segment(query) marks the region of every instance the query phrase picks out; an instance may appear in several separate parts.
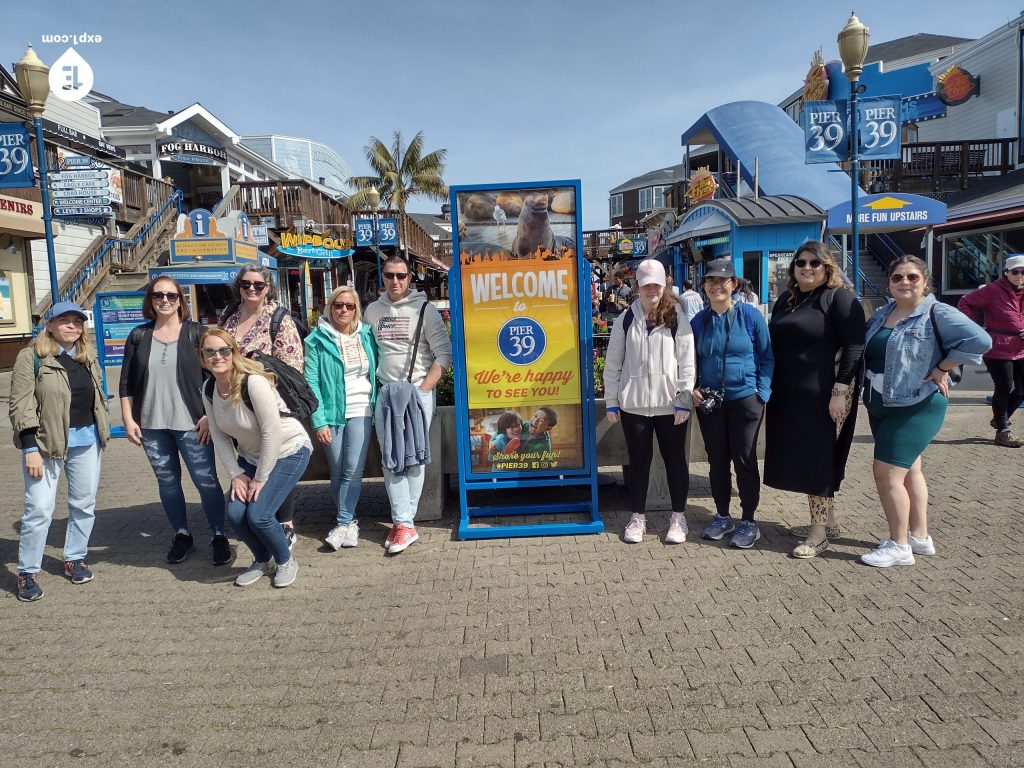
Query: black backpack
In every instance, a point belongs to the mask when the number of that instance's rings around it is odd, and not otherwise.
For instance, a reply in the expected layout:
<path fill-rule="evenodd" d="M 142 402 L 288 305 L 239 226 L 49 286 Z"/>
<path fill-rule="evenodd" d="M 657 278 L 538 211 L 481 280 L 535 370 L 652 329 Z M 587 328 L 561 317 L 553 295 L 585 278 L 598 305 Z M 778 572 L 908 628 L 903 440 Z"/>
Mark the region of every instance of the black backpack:
<path fill-rule="evenodd" d="M 258 351 L 252 353 L 247 357 L 259 363 L 269 372 L 276 376 L 276 389 L 289 410 L 280 412 L 282 416 L 295 418 L 301 421 L 310 417 L 319 407 L 319 402 L 303 375 L 286 363 L 270 355 Z M 242 400 L 249 409 L 254 410 L 248 391 L 248 374 L 242 381 Z M 215 380 L 211 378 L 204 385 L 204 394 L 212 404 Z"/>
<path fill-rule="evenodd" d="M 272 315 L 270 323 L 270 335 L 272 344 L 275 341 L 284 318 L 290 315 L 289 311 L 281 305 L 278 305 Z M 225 309 L 220 318 L 219 325 L 223 327 L 227 319 L 237 311 L 241 305 L 240 301 L 233 302 Z M 293 322 L 302 341 L 309 335 L 310 331 L 299 319 L 292 317 Z"/>

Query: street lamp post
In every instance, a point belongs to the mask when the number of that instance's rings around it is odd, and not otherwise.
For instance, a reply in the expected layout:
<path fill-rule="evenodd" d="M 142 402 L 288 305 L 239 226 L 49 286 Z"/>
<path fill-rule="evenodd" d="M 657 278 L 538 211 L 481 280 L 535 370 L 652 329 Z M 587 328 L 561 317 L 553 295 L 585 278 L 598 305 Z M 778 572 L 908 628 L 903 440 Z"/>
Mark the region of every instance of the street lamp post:
<path fill-rule="evenodd" d="M 366 198 L 373 210 L 374 223 L 373 230 L 373 246 L 377 260 L 378 291 L 382 290 L 383 286 L 382 265 L 382 257 L 379 245 L 378 227 L 379 221 L 379 216 L 380 194 L 375 186 L 371 186 L 366 192 Z"/>
<path fill-rule="evenodd" d="M 30 44 L 22 59 L 14 66 L 20 94 L 27 104 L 35 133 L 37 156 L 37 163 L 39 170 L 51 297 L 51 306 L 59 302 L 57 272 L 54 241 L 52 231 L 52 212 L 50 204 L 49 184 L 42 125 L 42 117 L 49 92 L 49 68 L 38 58 Z"/>
<path fill-rule="evenodd" d="M 841 61 L 850 83 L 849 111 L 850 115 L 851 200 L 851 227 L 854 294 L 859 298 L 861 294 L 861 282 L 859 258 L 859 197 L 860 149 L 858 121 L 858 97 L 860 89 L 859 80 L 868 50 L 869 29 L 860 22 L 853 12 L 845 27 L 839 33 L 837 39 Z"/>

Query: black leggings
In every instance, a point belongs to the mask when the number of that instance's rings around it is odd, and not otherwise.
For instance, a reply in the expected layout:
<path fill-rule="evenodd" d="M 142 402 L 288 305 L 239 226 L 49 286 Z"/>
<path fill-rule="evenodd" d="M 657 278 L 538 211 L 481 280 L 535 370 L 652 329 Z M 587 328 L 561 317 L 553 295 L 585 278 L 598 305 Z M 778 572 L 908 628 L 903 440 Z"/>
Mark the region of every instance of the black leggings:
<path fill-rule="evenodd" d="M 633 513 L 645 514 L 651 464 L 653 456 L 653 436 L 657 435 L 659 449 L 666 467 L 666 476 L 673 512 L 685 512 L 689 486 L 689 475 L 686 457 L 687 422 L 675 426 L 673 415 L 643 416 L 621 411 L 620 416 L 629 456 L 628 486 Z"/>
<path fill-rule="evenodd" d="M 1009 420 L 1024 401 L 1024 360 L 995 360 L 987 359 L 985 364 L 994 384 L 994 390 L 992 398 L 992 408 L 997 427 L 1001 430 L 1007 429 Z"/>
<path fill-rule="evenodd" d="M 730 461 L 735 468 L 743 520 L 753 521 L 760 498 L 760 477 L 757 459 L 757 441 L 765 407 L 754 394 L 738 400 L 726 401 L 720 408 L 709 414 L 697 413 L 709 463 L 709 480 L 718 516 L 729 516 L 732 487 Z"/>
<path fill-rule="evenodd" d="M 294 516 L 295 491 L 294 487 L 282 502 L 275 515 L 278 522 L 283 523 L 292 523 Z"/>

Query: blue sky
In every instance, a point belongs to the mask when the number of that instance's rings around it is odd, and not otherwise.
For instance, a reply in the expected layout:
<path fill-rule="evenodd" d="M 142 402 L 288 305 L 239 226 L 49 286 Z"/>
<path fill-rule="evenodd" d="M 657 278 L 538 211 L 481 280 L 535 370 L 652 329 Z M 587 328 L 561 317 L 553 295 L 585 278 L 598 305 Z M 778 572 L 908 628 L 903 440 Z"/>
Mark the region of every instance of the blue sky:
<path fill-rule="evenodd" d="M 48 65 L 64 51 L 64 45 L 40 44 L 42 34 L 102 35 L 102 42 L 78 45 L 77 51 L 93 66 L 96 90 L 153 110 L 179 110 L 198 100 L 239 134 L 277 133 L 311 137 L 332 145 L 358 174 L 368 172 L 361 150 L 372 134 L 388 141 L 394 128 L 409 136 L 423 129 L 428 149 L 447 148 L 449 184 L 582 178 L 584 228 L 607 226 L 607 190 L 633 176 L 681 161 L 680 134 L 709 108 L 744 98 L 777 103 L 802 84 L 813 51 L 822 46 L 826 60 L 837 59 L 836 35 L 849 18 L 850 4 L 793 1 L 692 3 L 684 0 L 427 0 L 249 1 L 243 4 L 197 1 L 108 0 L 102 3 L 44 0 L 5 14 L 0 40 L 0 58 L 6 66 L 20 58 L 28 42 Z M 1020 0 L 933 1 L 869 0 L 855 5 L 875 44 L 920 32 L 978 38 L 1016 17 L 1024 6 Z M 409 210 L 437 211 L 440 204 L 419 199 Z"/>

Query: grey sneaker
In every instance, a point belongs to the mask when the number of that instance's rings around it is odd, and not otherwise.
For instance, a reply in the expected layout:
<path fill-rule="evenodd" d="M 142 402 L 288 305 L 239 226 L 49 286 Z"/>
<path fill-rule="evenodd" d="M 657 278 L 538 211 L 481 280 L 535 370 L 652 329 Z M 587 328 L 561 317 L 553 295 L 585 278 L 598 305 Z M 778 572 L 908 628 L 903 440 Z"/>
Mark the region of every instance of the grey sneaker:
<path fill-rule="evenodd" d="M 274 587 L 279 588 L 283 588 L 289 586 L 295 581 L 298 571 L 298 563 L 294 556 L 283 564 L 278 566 L 272 582 Z"/>
<path fill-rule="evenodd" d="M 266 575 L 270 575 L 276 572 L 277 566 L 271 561 L 265 562 L 254 562 L 248 569 L 238 576 L 234 582 L 236 586 L 244 587 L 256 583 L 262 577 Z"/>
<path fill-rule="evenodd" d="M 752 521 L 748 521 L 744 520 L 739 523 L 730 541 L 731 546 L 741 548 L 752 548 L 755 542 L 761 538 L 761 534 L 757 525 Z"/>

